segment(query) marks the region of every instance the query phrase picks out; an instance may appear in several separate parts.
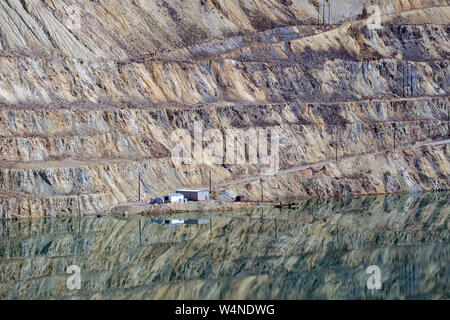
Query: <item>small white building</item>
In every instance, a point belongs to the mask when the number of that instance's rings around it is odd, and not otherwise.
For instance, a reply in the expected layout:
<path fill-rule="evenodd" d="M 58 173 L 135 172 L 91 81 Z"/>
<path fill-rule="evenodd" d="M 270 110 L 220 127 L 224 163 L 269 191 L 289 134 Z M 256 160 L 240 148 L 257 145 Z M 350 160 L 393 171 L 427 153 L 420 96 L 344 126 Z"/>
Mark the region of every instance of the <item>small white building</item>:
<path fill-rule="evenodd" d="M 184 197 L 184 195 L 179 193 L 174 193 L 176 194 L 169 194 L 164 197 L 164 202 L 167 203 L 185 202 Z"/>
<path fill-rule="evenodd" d="M 210 199 L 210 195 L 208 190 L 178 190 L 176 191 L 178 194 L 182 194 L 188 201 L 206 201 Z"/>

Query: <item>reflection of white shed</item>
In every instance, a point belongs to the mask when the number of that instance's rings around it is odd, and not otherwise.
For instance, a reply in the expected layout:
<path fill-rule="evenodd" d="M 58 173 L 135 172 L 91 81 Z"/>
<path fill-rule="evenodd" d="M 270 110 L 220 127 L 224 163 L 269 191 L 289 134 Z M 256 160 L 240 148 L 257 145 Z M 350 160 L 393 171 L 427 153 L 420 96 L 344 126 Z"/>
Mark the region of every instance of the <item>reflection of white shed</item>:
<path fill-rule="evenodd" d="M 184 195 L 182 194 L 176 193 L 174 194 L 169 194 L 164 197 L 164 202 L 168 203 L 183 202 L 184 202 Z"/>
<path fill-rule="evenodd" d="M 151 222 L 154 223 L 165 225 L 171 225 L 169 226 L 176 225 L 186 224 L 189 225 L 205 225 L 210 224 L 211 220 L 209 219 L 174 219 L 170 220 L 166 219 L 151 219 Z"/>

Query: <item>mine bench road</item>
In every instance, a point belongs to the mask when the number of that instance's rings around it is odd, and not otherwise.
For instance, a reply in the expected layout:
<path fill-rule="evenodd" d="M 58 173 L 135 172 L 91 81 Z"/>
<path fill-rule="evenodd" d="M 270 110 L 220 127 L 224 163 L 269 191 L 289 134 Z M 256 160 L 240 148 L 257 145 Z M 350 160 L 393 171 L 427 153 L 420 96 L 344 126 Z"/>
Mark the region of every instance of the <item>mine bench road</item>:
<path fill-rule="evenodd" d="M 279 176 L 297 172 L 309 169 L 315 169 L 320 168 L 328 164 L 335 163 L 337 162 L 333 159 L 329 159 L 331 160 L 327 160 L 305 165 L 279 171 L 274 174 L 263 174 L 258 176 L 254 176 L 247 178 L 236 180 L 231 181 L 215 185 L 216 190 L 220 190 L 225 189 L 230 186 L 237 185 L 260 180 L 265 178 Z M 400 151 L 414 149 L 423 147 L 428 146 L 436 146 L 445 145 L 450 143 L 450 139 L 443 140 L 427 142 L 420 142 L 410 145 L 402 147 L 395 148 L 389 148 L 372 153 L 365 153 L 343 157 L 338 159 L 338 161 L 343 160 L 353 159 L 364 156 L 371 155 L 376 155 L 385 153 L 391 151 Z"/>
<path fill-rule="evenodd" d="M 206 62 L 212 63 L 212 61 L 219 60 L 225 55 L 254 47 L 280 44 L 280 43 L 310 38 L 329 33 L 335 32 L 340 29 L 349 27 L 355 24 L 359 24 L 369 19 L 367 18 L 366 18 L 343 22 L 340 24 L 328 24 L 322 25 L 310 24 L 311 27 L 318 27 L 318 30 L 325 27 L 325 30 L 309 35 L 303 36 L 299 34 L 299 37 L 288 40 L 283 40 L 272 42 L 262 42 L 250 41 L 250 43 L 236 49 L 226 50 L 208 58 L 188 60 L 186 59 L 181 60 L 177 59 L 168 59 L 148 57 L 132 58 L 125 60 L 118 60 L 117 63 L 124 65 L 135 63 L 153 62 L 195 64 Z M 417 9 L 402 10 L 401 12 L 391 13 L 387 13 L 380 15 L 381 19 L 386 16 L 398 16 L 407 13 L 405 14 L 416 12 L 424 12 L 435 9 L 450 7 L 448 6 L 433 6 L 429 7 L 425 7 Z M 198 44 L 188 46 L 179 48 L 180 53 L 184 49 L 194 47 Z M 308 25 L 301 24 L 290 27 L 299 27 L 306 26 Z M 203 44 L 212 43 L 215 41 L 205 41 Z M 394 23 L 383 24 L 386 25 L 397 25 Z M 146 55 L 152 56 L 156 53 L 150 53 Z M 223 39 L 214 39 L 217 40 L 224 40 L 229 38 L 225 38 Z M 241 35 L 245 37 L 250 35 Z M 334 28 L 329 28 L 334 26 Z M 269 30 L 265 30 L 264 32 Z M 161 54 L 167 53 L 165 52 Z"/>
<path fill-rule="evenodd" d="M 105 166 L 115 164 L 136 162 L 140 160 L 125 159 L 105 160 L 107 159 L 87 161 L 80 161 L 68 159 L 63 161 L 49 161 L 20 163 L 16 163 L 13 168 L 7 168 L 10 170 L 38 170 L 54 168 L 78 168 L 92 166 Z M 316 169 L 332 163 L 336 163 L 335 158 L 295 167 L 278 171 L 275 173 L 263 174 L 216 184 L 214 186 L 216 191 L 224 190 L 228 187 L 255 181 L 270 177 L 280 176 L 309 169 Z M 378 151 L 346 156 L 339 158 L 338 161 L 343 160 L 354 159 L 365 156 L 382 154 L 388 152 L 395 152 L 429 146 L 436 146 L 445 145 L 450 143 L 450 139 L 443 139 L 445 140 L 431 141 L 424 141 L 405 146 L 400 146 L 395 149 L 393 148 L 388 148 Z M 12 196 L 20 198 L 38 198 L 38 196 L 21 192 L 15 192 L 4 190 L 0 190 L 0 196 Z M 200 189 L 208 189 L 210 186 L 201 186 Z M 71 197 L 69 196 L 62 195 L 58 197 Z"/>
<path fill-rule="evenodd" d="M 373 97 L 364 97 L 360 99 L 336 100 L 332 102 L 322 101 L 310 101 L 298 99 L 294 99 L 255 101 L 236 101 L 224 100 L 207 103 L 206 102 L 192 103 L 166 102 L 162 102 L 154 105 L 150 104 L 136 105 L 136 106 L 124 108 L 119 104 L 112 106 L 107 106 L 99 104 L 68 103 L 63 106 L 50 105 L 40 106 L 30 105 L 0 104 L 0 111 L 15 111 L 19 110 L 32 111 L 63 111 L 82 110 L 95 111 L 136 110 L 147 110 L 154 111 L 156 107 L 158 110 L 199 109 L 213 109 L 226 108 L 236 106 L 240 107 L 269 106 L 278 106 L 293 103 L 312 105 L 312 106 L 341 105 L 353 103 L 365 103 L 415 101 L 449 98 L 447 94 L 438 94 L 434 95 L 409 96 L 401 97 L 397 96 Z M 45 135 L 33 134 L 22 135 L 0 136 L 0 139 L 12 138 L 45 137 Z M 62 137 L 69 136 L 74 133 L 68 130 L 63 132 L 55 132 L 51 136 Z"/>

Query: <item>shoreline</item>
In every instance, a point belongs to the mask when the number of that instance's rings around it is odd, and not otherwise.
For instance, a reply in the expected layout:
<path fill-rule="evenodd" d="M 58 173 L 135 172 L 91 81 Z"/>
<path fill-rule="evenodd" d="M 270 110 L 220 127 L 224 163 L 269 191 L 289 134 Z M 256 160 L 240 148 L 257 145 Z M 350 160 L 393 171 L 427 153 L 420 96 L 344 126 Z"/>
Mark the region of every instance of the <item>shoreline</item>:
<path fill-rule="evenodd" d="M 274 202 L 255 203 L 257 202 L 236 202 L 217 200 L 211 200 L 207 201 L 201 201 L 197 202 L 193 201 L 184 203 L 145 204 L 137 203 L 119 206 L 112 208 L 108 215 L 145 215 L 168 214 L 174 214 L 188 212 L 205 212 L 209 211 L 213 212 L 222 211 L 228 211 L 257 208 L 261 206 L 272 206 Z"/>
<path fill-rule="evenodd" d="M 284 204 L 299 202 L 308 200 L 331 199 L 340 200 L 361 197 L 372 197 L 392 195 L 417 194 L 423 194 L 431 192 L 449 192 L 450 190 L 442 189 L 437 190 L 429 190 L 408 192 L 402 191 L 398 192 L 380 193 L 363 193 L 359 194 L 313 197 L 292 197 L 280 199 L 268 200 L 263 202 L 259 201 L 253 201 L 249 200 L 242 202 L 236 202 L 229 200 L 220 200 L 214 199 L 206 201 L 191 201 L 183 203 L 148 204 L 142 203 L 129 203 L 116 206 L 107 211 L 67 215 L 46 215 L 38 217 L 34 216 L 12 216 L 2 217 L 1 221 L 11 221 L 41 218 L 86 216 L 120 216 L 145 215 L 173 214 L 197 212 L 209 212 L 232 211 L 236 211 L 248 209 L 267 208 L 269 207 L 274 208 L 280 201 Z M 282 209 L 289 209 L 287 208 L 279 208 Z"/>
<path fill-rule="evenodd" d="M 168 214 L 172 214 L 196 212 L 209 212 L 228 211 L 250 209 L 254 209 L 264 207 L 270 207 L 274 208 L 280 201 L 284 204 L 295 202 L 308 200 L 329 199 L 341 200 L 344 199 L 362 197 L 371 197 L 391 195 L 419 194 L 423 194 L 431 192 L 448 192 L 449 190 L 426 190 L 428 191 L 409 192 L 377 193 L 354 194 L 347 196 L 312 197 L 287 198 L 277 200 L 259 201 L 252 201 L 236 202 L 220 200 L 196 201 L 191 201 L 184 203 L 145 204 L 143 203 L 133 203 L 117 206 L 113 208 L 107 213 L 103 215 L 121 215 L 125 216 L 132 215 L 145 215 Z M 281 208 L 285 209 L 289 208 Z"/>

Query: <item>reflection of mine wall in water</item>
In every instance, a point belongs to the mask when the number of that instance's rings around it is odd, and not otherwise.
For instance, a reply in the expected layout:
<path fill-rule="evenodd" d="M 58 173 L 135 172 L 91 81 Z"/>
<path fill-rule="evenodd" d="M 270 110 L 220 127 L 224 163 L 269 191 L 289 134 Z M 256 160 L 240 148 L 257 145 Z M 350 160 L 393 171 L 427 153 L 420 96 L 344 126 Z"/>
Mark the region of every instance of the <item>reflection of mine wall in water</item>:
<path fill-rule="evenodd" d="M 116 220 L 111 217 L 67 218 L 32 221 L 8 221 L 8 229 L 2 224 L 2 233 L 11 235 L 2 241 L 0 271 L 1 297 L 49 297 L 50 291 L 53 296 L 104 297 L 148 297 L 181 298 L 185 289 L 192 294 L 192 298 L 221 298 L 239 294 L 241 298 L 250 297 L 291 298 L 370 297 L 371 293 L 365 289 L 365 268 L 372 264 L 380 265 L 385 276 L 383 291 L 376 294 L 386 297 L 420 297 L 424 295 L 442 299 L 447 287 L 448 233 L 448 193 L 436 193 L 423 195 L 399 195 L 359 198 L 334 203 L 330 200 L 309 200 L 302 203 L 302 210 L 284 210 L 281 218 L 278 210 L 250 211 L 242 212 L 232 219 L 227 215 L 219 215 L 213 219 L 211 239 L 209 227 L 185 226 L 171 228 L 143 222 L 142 243 L 139 247 L 138 220 Z M 78 294 L 65 289 L 66 268 L 72 264 L 78 264 L 83 271 L 83 291 Z M 266 287 L 268 283 L 274 283 L 270 290 Z M 163 289 L 168 286 L 172 287 L 168 292 Z"/>

